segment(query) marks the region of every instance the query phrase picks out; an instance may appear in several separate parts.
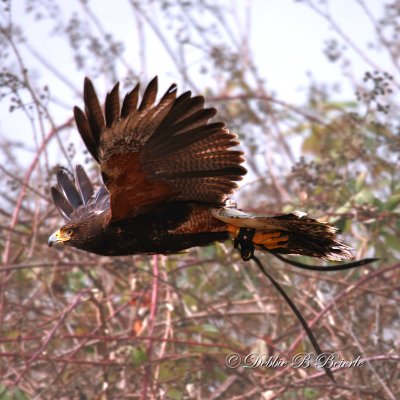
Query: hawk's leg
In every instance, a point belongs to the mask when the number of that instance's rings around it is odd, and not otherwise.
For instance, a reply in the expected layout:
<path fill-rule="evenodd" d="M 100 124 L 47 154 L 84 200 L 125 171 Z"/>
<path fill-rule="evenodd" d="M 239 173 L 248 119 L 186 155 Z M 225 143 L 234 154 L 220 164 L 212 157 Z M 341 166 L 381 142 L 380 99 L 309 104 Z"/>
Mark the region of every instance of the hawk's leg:
<path fill-rule="evenodd" d="M 234 247 L 239 249 L 243 260 L 246 261 L 250 260 L 253 257 L 255 248 L 253 242 L 253 238 L 255 234 L 255 229 L 245 228 L 240 228 L 238 233 L 234 240 Z"/>
<path fill-rule="evenodd" d="M 286 247 L 289 236 L 281 234 L 283 233 L 279 231 L 265 232 L 267 231 L 256 232 L 256 230 L 251 228 L 239 228 L 232 225 L 228 225 L 228 231 L 235 236 L 234 241 L 234 247 L 239 249 L 243 260 L 247 261 L 253 256 L 255 247 L 259 246 L 267 250 L 273 250 L 279 248 Z"/>
<path fill-rule="evenodd" d="M 286 247 L 289 239 L 289 235 L 282 235 L 282 232 L 276 231 L 272 232 L 258 232 L 254 234 L 253 240 L 254 244 L 262 245 L 269 250 L 273 250 L 279 248 Z"/>

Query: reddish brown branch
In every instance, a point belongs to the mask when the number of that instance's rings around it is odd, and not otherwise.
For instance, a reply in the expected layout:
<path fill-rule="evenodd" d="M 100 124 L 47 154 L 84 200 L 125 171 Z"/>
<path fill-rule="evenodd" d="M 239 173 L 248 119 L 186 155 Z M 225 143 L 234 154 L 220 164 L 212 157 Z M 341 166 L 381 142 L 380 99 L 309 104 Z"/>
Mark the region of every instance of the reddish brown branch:
<path fill-rule="evenodd" d="M 153 335 L 154 328 L 157 311 L 158 298 L 159 284 L 159 256 L 154 254 L 153 259 L 152 267 L 153 271 L 153 278 L 152 291 L 150 312 L 149 319 L 148 328 L 149 336 Z M 147 394 L 148 389 L 152 384 L 151 369 L 151 365 L 149 364 L 145 366 L 145 370 L 142 388 L 141 399 L 144 400 L 148 399 Z M 147 356 L 149 363 L 151 360 L 154 340 L 151 337 L 148 342 L 147 349 Z"/>

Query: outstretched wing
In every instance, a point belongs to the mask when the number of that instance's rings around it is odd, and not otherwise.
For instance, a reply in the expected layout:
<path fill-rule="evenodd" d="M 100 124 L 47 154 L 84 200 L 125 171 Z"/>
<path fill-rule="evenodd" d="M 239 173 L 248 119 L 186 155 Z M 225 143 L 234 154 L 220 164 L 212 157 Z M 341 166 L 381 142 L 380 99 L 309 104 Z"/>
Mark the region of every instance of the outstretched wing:
<path fill-rule="evenodd" d="M 77 165 L 75 171 L 75 178 L 71 179 L 68 172 L 64 169 L 59 169 L 57 172 L 58 187 L 52 187 L 51 192 L 54 203 L 61 214 L 67 221 L 78 222 L 108 210 L 110 207 L 109 195 L 104 185 L 102 185 L 95 195 L 93 187 L 82 166 Z"/>
<path fill-rule="evenodd" d="M 86 78 L 84 88 L 85 113 L 75 106 L 75 117 L 79 131 L 90 153 L 100 164 L 104 182 L 110 194 L 112 219 L 117 220 L 139 214 L 149 207 L 155 207 L 159 204 L 174 201 L 186 201 L 203 202 L 218 206 L 237 187 L 236 183 L 247 171 L 240 165 L 243 161 L 242 152 L 229 149 L 238 144 L 235 135 L 227 130 L 223 122 L 209 123 L 209 119 L 216 115 L 215 108 L 204 108 L 204 98 L 200 96 L 191 97 L 191 92 L 186 92 L 176 98 L 176 85 L 172 85 L 155 106 L 155 101 L 157 94 L 157 78 L 153 79 L 147 87 L 138 106 L 139 85 L 126 95 L 121 108 L 120 104 L 117 84 L 107 96 L 103 113 L 91 81 Z"/>

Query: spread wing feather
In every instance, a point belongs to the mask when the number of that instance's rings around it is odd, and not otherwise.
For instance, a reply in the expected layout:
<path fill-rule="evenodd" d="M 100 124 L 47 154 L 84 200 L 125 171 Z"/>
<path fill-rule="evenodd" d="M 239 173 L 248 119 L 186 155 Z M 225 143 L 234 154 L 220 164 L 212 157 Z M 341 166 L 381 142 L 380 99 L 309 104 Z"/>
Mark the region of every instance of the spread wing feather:
<path fill-rule="evenodd" d="M 236 183 L 247 171 L 240 165 L 243 161 L 242 152 L 229 149 L 237 144 L 236 136 L 227 130 L 223 122 L 209 123 L 209 119 L 215 116 L 216 110 L 212 108 L 204 108 L 204 98 L 200 96 L 192 97 L 190 91 L 176 97 L 176 85 L 171 85 L 159 102 L 155 104 L 158 87 L 157 77 L 148 84 L 138 107 L 139 93 L 139 85 L 126 95 L 120 108 L 117 84 L 106 97 L 104 117 L 92 84 L 89 79 L 85 79 L 84 96 L 86 115 L 79 109 L 74 110 L 79 131 L 89 151 L 100 164 L 104 181 L 111 197 L 112 219 L 121 219 L 139 214 L 149 207 L 155 207 L 161 203 L 175 201 L 205 202 L 215 205 L 221 205 L 227 195 L 237 187 Z"/>
<path fill-rule="evenodd" d="M 71 220 L 71 215 L 74 209 L 68 201 L 64 196 L 56 187 L 52 187 L 51 190 L 53 201 L 59 211 L 64 218 L 69 221 Z"/>
<path fill-rule="evenodd" d="M 157 95 L 158 87 L 158 82 L 157 77 L 156 77 L 151 80 L 146 89 L 143 95 L 141 103 L 138 110 L 141 111 L 145 110 L 147 108 L 151 107 L 154 103 Z"/>
<path fill-rule="evenodd" d="M 65 169 L 61 169 L 57 171 L 57 175 L 58 187 L 52 187 L 51 192 L 54 203 L 61 214 L 67 221 L 79 221 L 87 218 L 92 215 L 101 213 L 109 209 L 109 195 L 104 185 L 95 194 L 91 183 L 82 166 L 77 165 L 75 171 L 75 180 L 72 180 Z"/>
<path fill-rule="evenodd" d="M 123 103 L 121 111 L 121 116 L 122 118 L 126 118 L 130 113 L 135 111 L 137 106 L 139 93 L 139 87 L 140 87 L 139 83 L 138 83 L 133 90 L 126 95 L 123 101 Z"/>
<path fill-rule="evenodd" d="M 66 198 L 73 208 L 76 208 L 82 204 L 82 199 L 72 180 L 69 177 L 65 169 L 59 169 L 57 172 L 57 178 L 58 184 Z"/>
<path fill-rule="evenodd" d="M 93 157 L 96 161 L 100 162 L 99 158 L 98 149 L 98 144 L 96 142 L 90 127 L 89 122 L 82 110 L 77 107 L 74 107 L 74 115 L 77 126 L 83 140 L 88 150 Z"/>
<path fill-rule="evenodd" d="M 105 109 L 106 125 L 107 127 L 111 127 L 113 122 L 117 120 L 119 118 L 120 114 L 119 88 L 119 81 L 114 87 L 111 92 L 107 95 L 105 105 Z"/>
<path fill-rule="evenodd" d="M 77 164 L 75 171 L 75 182 L 81 198 L 83 202 L 83 204 L 87 204 L 89 200 L 92 196 L 94 192 L 93 187 L 91 183 L 82 166 L 78 165 Z"/>
<path fill-rule="evenodd" d="M 94 140 L 97 146 L 100 142 L 100 136 L 103 129 L 105 125 L 103 113 L 100 106 L 95 90 L 91 81 L 86 78 L 84 84 L 84 93 L 85 111 Z"/>

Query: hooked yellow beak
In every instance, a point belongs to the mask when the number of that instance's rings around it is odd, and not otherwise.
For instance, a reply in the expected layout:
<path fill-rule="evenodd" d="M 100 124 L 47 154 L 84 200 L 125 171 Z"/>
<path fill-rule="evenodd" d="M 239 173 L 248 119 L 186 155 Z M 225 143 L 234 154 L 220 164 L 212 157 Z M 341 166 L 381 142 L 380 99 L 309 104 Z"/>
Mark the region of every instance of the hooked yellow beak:
<path fill-rule="evenodd" d="M 48 239 L 48 246 L 50 247 L 54 245 L 61 244 L 65 244 L 63 243 L 69 240 L 70 240 L 70 236 L 60 230 L 58 230 L 52 234 Z"/>

